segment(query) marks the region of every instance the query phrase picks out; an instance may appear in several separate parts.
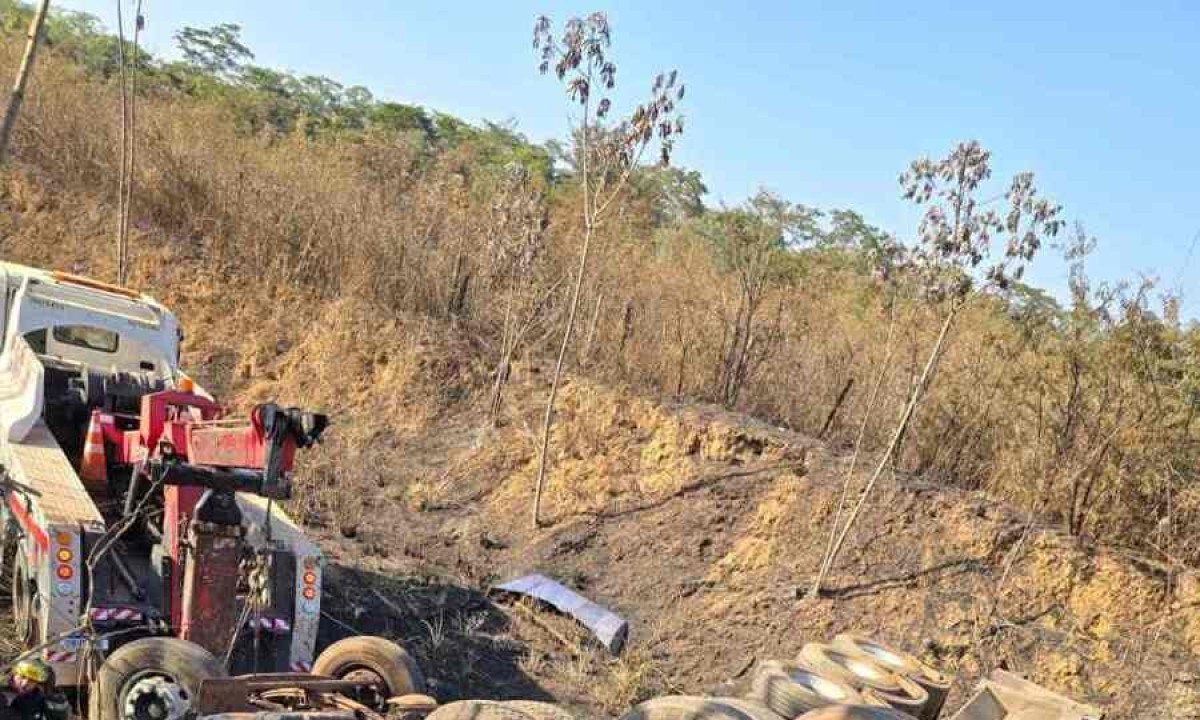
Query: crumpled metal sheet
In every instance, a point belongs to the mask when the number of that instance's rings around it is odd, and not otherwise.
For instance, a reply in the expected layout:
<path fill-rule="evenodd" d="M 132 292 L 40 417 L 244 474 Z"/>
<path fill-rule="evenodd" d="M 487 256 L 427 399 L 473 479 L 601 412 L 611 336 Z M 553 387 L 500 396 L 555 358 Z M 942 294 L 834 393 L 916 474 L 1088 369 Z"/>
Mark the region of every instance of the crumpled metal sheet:
<path fill-rule="evenodd" d="M 533 573 L 493 587 L 495 591 L 525 595 L 538 599 L 571 616 L 590 630 L 597 639 L 614 655 L 620 655 L 628 636 L 628 623 L 618 615 L 544 575 Z"/>

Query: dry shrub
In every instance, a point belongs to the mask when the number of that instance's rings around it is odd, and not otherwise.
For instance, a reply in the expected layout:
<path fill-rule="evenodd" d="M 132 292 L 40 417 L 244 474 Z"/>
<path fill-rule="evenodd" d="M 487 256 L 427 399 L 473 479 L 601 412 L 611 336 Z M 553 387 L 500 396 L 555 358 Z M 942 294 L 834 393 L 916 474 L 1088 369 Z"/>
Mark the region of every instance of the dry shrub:
<path fill-rule="evenodd" d="M 517 297 L 531 328 L 512 357 L 515 364 L 534 369 L 549 354 L 566 309 L 562 280 L 568 277 L 579 228 L 577 188 L 535 177 L 522 191 L 532 207 L 515 226 L 507 209 L 509 169 L 491 162 L 488 148 L 468 142 L 428 151 L 403 134 L 246 134 L 234 119 L 235 107 L 158 88 L 139 101 L 137 190 L 133 203 L 133 284 L 151 290 L 179 311 L 189 338 L 184 351 L 203 383 L 244 403 L 274 395 L 331 409 L 345 418 L 336 429 L 373 451 L 434 422 L 448 408 L 477 401 L 506 352 L 506 313 Z M 898 466 L 962 487 L 985 490 L 1064 524 L 1071 532 L 1112 541 L 1131 539 L 1166 563 L 1196 562 L 1200 555 L 1200 504 L 1193 501 L 1198 442 L 1194 416 L 1198 334 L 1149 311 L 1144 292 L 1102 312 L 1093 297 L 1074 315 L 1038 316 L 1035 300 L 986 298 L 968 309 L 898 456 Z M 664 221 L 655 213 L 660 199 L 633 183 L 598 232 L 593 272 L 582 291 L 579 336 L 570 365 L 584 375 L 644 396 L 719 401 L 739 285 L 692 220 Z M 815 434 L 832 417 L 826 438 L 836 444 L 852 442 L 883 359 L 892 309 L 890 295 L 864 272 L 860 249 L 841 245 L 786 254 L 778 280 L 765 291 L 738 408 L 789 428 Z M 90 79 L 52 50 L 43 56 L 14 140 L 18 170 L 5 173 L 3 230 L 5 257 L 111 278 L 119 123 L 115 83 Z M 591 385 L 577 381 L 561 412 L 575 432 L 558 431 L 551 448 L 560 455 L 548 492 L 560 514 L 601 510 L 613 497 L 634 491 L 648 497 L 677 490 L 692 466 L 672 467 L 673 421 L 657 420 L 643 399 L 577 404 Z M 878 449 L 920 369 L 920 356 L 939 320 L 922 301 L 901 297 L 897 305 L 894 349 L 867 437 L 867 449 Z M 519 450 L 479 454 L 478 469 L 509 470 L 512 500 L 527 492 L 528 442 Z M 538 251 L 516 282 L 497 248 L 527 228 Z M 13 66 L 19 42 L 0 45 L 0 65 Z M 662 427 L 613 435 L 623 422 Z M 856 383 L 835 414 L 833 404 L 850 379 Z M 511 424 L 498 438 L 521 431 Z"/>

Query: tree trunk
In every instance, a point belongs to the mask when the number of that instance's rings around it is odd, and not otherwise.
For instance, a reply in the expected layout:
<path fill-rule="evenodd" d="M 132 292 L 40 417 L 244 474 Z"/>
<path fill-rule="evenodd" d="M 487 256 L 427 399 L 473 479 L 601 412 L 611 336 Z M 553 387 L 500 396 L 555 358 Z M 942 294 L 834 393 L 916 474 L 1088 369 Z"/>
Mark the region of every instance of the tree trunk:
<path fill-rule="evenodd" d="M 819 596 L 824 582 L 831 571 L 850 531 L 864 507 L 880 477 L 881 477 L 907 428 L 922 395 L 941 356 L 941 351 L 957 313 L 962 306 L 962 302 L 956 300 L 948 312 L 938 337 L 929 355 L 919 380 L 913 389 L 884 455 L 880 458 L 874 471 L 829 553 L 827 561 L 815 580 L 812 592 L 813 597 Z"/>
<path fill-rule="evenodd" d="M 885 354 L 868 400 L 866 409 L 857 435 L 851 460 L 844 479 L 842 491 L 830 530 L 829 538 L 818 577 L 810 591 L 810 596 L 814 598 L 819 595 L 821 582 L 829 569 L 830 557 L 837 535 L 841 520 L 849 494 L 849 490 L 865 438 L 865 434 L 871 418 L 894 351 L 894 333 L 896 322 L 896 300 L 893 298 L 888 333 L 885 343 Z"/>
<path fill-rule="evenodd" d="M 823 439 L 835 420 L 837 414 L 853 386 L 855 381 L 853 377 L 849 377 L 842 388 L 829 412 L 825 421 L 821 429 L 817 435 L 818 439 Z"/>
<path fill-rule="evenodd" d="M 547 456 L 555 402 L 562 372 L 573 331 L 578 309 L 581 290 L 589 256 L 592 236 L 592 218 L 589 214 L 585 219 L 584 238 L 565 329 L 557 359 L 545 412 L 542 431 L 541 445 L 532 516 L 532 524 L 535 529 L 540 527 L 540 511 L 547 470 Z"/>

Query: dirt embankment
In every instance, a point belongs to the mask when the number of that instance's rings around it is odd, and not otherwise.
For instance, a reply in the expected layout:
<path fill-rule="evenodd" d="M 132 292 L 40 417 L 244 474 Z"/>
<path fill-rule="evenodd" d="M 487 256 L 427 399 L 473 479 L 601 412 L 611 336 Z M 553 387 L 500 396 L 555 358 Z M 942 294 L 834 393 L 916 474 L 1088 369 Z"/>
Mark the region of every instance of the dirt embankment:
<path fill-rule="evenodd" d="M 849 629 L 881 636 L 956 674 L 954 704 L 990 669 L 1003 666 L 1070 695 L 1108 707 L 1115 718 L 1200 717 L 1200 608 L 1195 591 L 1146 561 L 1113 549 L 1090 548 L 982 495 L 929 486 L 913 478 L 891 478 L 880 487 L 832 578 L 826 599 L 801 600 L 820 561 L 848 459 L 804 437 L 707 406 L 663 404 L 577 378 L 565 386 L 552 447 L 554 461 L 545 503 L 548 527 L 533 531 L 529 516 L 536 466 L 536 427 L 548 379 L 535 365 L 517 368 L 505 419 L 491 428 L 469 392 L 439 412 L 409 412 L 417 421 L 384 443 L 387 464 L 371 463 L 373 485 L 312 514 L 335 565 L 346 569 L 339 618 L 383 618 L 424 657 L 444 696 L 547 694 L 596 715 L 615 714 L 632 702 L 659 692 L 703 692 L 738 684 L 754 661 L 795 655 L 803 643 Z M 634 639 L 627 656 L 613 661 L 581 640 L 569 624 L 491 605 L 482 593 L 491 583 L 532 570 L 546 572 L 629 618 Z M 399 394 L 422 398 L 440 388 L 445 377 L 414 374 Z M 391 595 L 372 584 L 372 578 L 429 578 Z M 425 347 L 424 367 L 441 368 L 436 342 Z M 472 590 L 455 602 L 440 589 L 445 584 Z M 437 602 L 417 610 L 433 591 Z"/>
<path fill-rule="evenodd" d="M 136 230 L 134 279 L 176 309 L 188 334 L 184 359 L 205 384 L 241 406 L 269 397 L 330 411 L 335 421 L 325 446 L 307 456 L 293 510 L 323 542 L 330 559 L 327 638 L 356 629 L 400 637 L 416 651 L 442 700 L 468 696 L 553 697 L 594 716 L 612 715 L 652 693 L 708 691 L 740 680 L 754 661 L 794 655 L 803 643 L 849 629 L 874 634 L 914 651 L 957 675 L 952 707 L 988 669 L 1006 666 L 1050 687 L 1109 708 L 1114 718 L 1200 718 L 1200 588 L 1116 550 L 1086 547 L 982 496 L 928 486 L 908 477 L 884 482 L 853 535 L 823 600 L 799 600 L 820 561 L 847 459 L 810 439 L 706 406 L 666 404 L 575 377 L 562 391 L 543 529 L 532 530 L 529 514 L 536 467 L 536 431 L 548 381 L 541 365 L 523 359 L 514 370 L 503 420 L 494 428 L 484 412 L 493 352 L 447 324 L 387 314 L 352 300 L 316 306 L 280 291 L 227 287 L 207 269 L 201 246 L 148 229 Z M 57 194 L 15 174 L 1 196 L 5 258 L 105 276 L 112 215 L 93 200 Z M 493 582 L 536 568 L 622 613 L 632 624 L 631 646 L 619 660 L 594 649 L 561 619 L 492 603 L 483 592 Z"/>

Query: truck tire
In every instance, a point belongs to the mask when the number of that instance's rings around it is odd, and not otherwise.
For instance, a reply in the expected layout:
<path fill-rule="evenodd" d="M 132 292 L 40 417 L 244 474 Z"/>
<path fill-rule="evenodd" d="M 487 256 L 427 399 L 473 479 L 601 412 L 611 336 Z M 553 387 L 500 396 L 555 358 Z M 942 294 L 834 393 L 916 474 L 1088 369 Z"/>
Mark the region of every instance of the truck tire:
<path fill-rule="evenodd" d="M 312 674 L 342 679 L 356 674 L 382 684 L 381 691 L 382 695 L 374 704 L 392 697 L 414 694 L 425 694 L 426 684 L 417 663 L 403 647 L 385 638 L 373 636 L 358 636 L 344 639 L 329 646 L 317 658 L 312 667 Z"/>
<path fill-rule="evenodd" d="M 867 657 L 886 668 L 896 673 L 912 677 L 922 672 L 922 664 L 911 655 L 868 637 L 847 633 L 842 633 L 835 636 L 831 644 L 834 649 L 847 654 Z"/>
<path fill-rule="evenodd" d="M 787 720 L 793 720 L 808 711 L 822 707 L 839 704 L 860 704 L 862 699 L 859 693 L 850 685 L 838 679 L 834 679 L 798 664 L 775 661 L 766 661 L 759 667 L 752 681 L 749 698 L 764 705 Z"/>
<path fill-rule="evenodd" d="M 534 720 L 534 717 L 510 703 L 506 703 L 498 701 L 474 700 L 451 702 L 439 707 L 427 716 L 425 720 Z"/>
<path fill-rule="evenodd" d="M 515 701 L 504 701 L 503 704 L 524 713 L 534 720 L 576 720 L 575 715 L 562 706 L 547 702 L 517 700 Z"/>
<path fill-rule="evenodd" d="M 811 711 L 803 715 L 800 720 L 912 720 L 911 716 L 890 708 L 884 708 L 864 706 L 847 706 L 831 706 Z"/>
<path fill-rule="evenodd" d="M 717 697 L 711 699 L 749 715 L 756 720 L 794 720 L 789 716 L 785 718 L 764 704 L 752 699 L 746 699 L 730 697 Z"/>
<path fill-rule="evenodd" d="M 194 643 L 176 638 L 152 637 L 133 641 L 118 648 L 103 663 L 91 688 L 89 700 L 89 720 L 180 720 L 190 713 L 192 699 L 197 696 L 202 681 L 209 678 L 226 676 L 226 669 L 211 653 Z"/>
<path fill-rule="evenodd" d="M 884 667 L 909 678 L 925 689 L 929 699 L 919 716 L 920 720 L 934 720 L 940 713 L 943 704 L 952 684 L 952 678 L 941 671 L 910 654 L 893 648 L 872 638 L 846 633 L 835 636 L 831 646 L 849 654 L 856 654 L 869 657 Z"/>
<path fill-rule="evenodd" d="M 636 706 L 622 716 L 621 720 L 760 720 L 755 714 L 727 704 L 720 698 L 689 696 L 665 696 L 646 701 Z"/>
<path fill-rule="evenodd" d="M 869 688 L 893 707 L 914 717 L 919 717 L 929 701 L 929 695 L 921 686 L 904 676 L 895 673 L 866 656 L 848 654 L 827 645 L 816 643 L 808 643 L 802 648 L 799 663 L 804 665 L 827 677 L 839 680 L 859 689 Z"/>

